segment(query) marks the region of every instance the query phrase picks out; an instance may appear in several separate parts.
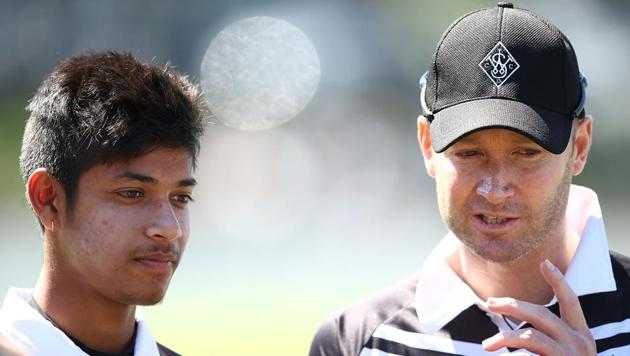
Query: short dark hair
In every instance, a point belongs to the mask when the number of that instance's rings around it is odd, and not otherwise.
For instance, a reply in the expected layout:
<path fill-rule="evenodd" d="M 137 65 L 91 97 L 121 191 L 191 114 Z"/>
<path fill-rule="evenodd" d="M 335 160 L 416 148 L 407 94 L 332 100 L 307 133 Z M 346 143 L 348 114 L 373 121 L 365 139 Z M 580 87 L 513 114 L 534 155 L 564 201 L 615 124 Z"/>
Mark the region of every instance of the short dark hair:
<path fill-rule="evenodd" d="M 66 193 L 69 210 L 71 209 L 79 177 L 85 171 L 98 164 L 109 164 L 143 155 L 159 147 L 184 148 L 190 153 L 195 167 L 203 128 L 203 120 L 206 111 L 200 90 L 185 77 L 176 72 L 168 65 L 161 67 L 139 61 L 129 53 L 110 51 L 106 52 L 89 52 L 63 60 L 43 82 L 27 107 L 30 114 L 25 127 L 20 158 L 20 169 L 24 183 L 36 169 L 43 168 L 62 185 Z"/>

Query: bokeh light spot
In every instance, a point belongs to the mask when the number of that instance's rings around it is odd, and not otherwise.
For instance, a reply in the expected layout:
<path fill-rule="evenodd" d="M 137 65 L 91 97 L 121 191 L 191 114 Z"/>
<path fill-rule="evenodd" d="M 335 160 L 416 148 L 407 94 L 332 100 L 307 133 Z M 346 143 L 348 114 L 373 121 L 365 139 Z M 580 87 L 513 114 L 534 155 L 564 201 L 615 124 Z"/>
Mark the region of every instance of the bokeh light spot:
<path fill-rule="evenodd" d="M 227 126 L 243 130 L 262 130 L 269 129 L 289 121 L 301 112 L 313 96 L 318 86 L 321 72 L 318 54 L 308 37 L 296 27 L 286 21 L 269 17 L 258 16 L 238 21 L 226 27 L 213 39 L 202 60 L 201 73 L 201 83 L 207 104 L 215 117 Z"/>

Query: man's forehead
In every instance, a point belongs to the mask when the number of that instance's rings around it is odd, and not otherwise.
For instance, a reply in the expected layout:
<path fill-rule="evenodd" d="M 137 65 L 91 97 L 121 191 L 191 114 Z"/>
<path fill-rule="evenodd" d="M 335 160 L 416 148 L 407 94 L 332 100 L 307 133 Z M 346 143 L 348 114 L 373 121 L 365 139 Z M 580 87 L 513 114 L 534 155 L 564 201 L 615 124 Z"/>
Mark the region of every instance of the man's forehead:
<path fill-rule="evenodd" d="M 98 165 L 94 167 L 104 178 L 116 180 L 136 180 L 151 183 L 175 181 L 194 181 L 192 176 L 193 168 L 192 156 L 187 150 L 181 149 L 160 149 L 149 152 L 143 155 L 124 160 L 115 161 L 105 164 Z"/>
<path fill-rule="evenodd" d="M 133 167 L 139 167 L 158 168 L 174 166 L 192 166 L 193 159 L 191 154 L 186 149 L 180 148 L 157 148 L 146 153 L 120 160 L 113 161 L 110 165 L 116 169 L 122 170 L 129 169 Z"/>

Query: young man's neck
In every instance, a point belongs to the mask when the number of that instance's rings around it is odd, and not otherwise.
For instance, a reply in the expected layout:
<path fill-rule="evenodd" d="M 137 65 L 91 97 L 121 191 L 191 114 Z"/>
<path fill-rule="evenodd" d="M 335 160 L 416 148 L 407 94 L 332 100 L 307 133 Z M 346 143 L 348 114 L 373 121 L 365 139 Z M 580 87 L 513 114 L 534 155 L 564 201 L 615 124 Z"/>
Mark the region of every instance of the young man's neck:
<path fill-rule="evenodd" d="M 448 257 L 447 262 L 463 281 L 467 283 L 480 299 L 485 300 L 489 297 L 510 297 L 520 300 L 538 304 L 547 304 L 553 299 L 553 291 L 540 272 L 540 263 L 547 259 L 565 273 L 577 249 L 580 238 L 577 233 L 567 230 L 556 238 L 550 238 L 541 245 L 526 255 L 514 261 L 503 263 L 490 262 L 476 255 L 462 244 L 456 253 Z"/>
<path fill-rule="evenodd" d="M 120 352 L 127 346 L 134 334 L 135 326 L 135 306 L 122 304 L 111 301 L 87 287 L 77 286 L 60 277 L 63 273 L 63 266 L 57 266 L 51 268 L 46 258 L 33 294 L 35 301 L 58 328 L 92 349 L 104 352 L 113 353 Z"/>

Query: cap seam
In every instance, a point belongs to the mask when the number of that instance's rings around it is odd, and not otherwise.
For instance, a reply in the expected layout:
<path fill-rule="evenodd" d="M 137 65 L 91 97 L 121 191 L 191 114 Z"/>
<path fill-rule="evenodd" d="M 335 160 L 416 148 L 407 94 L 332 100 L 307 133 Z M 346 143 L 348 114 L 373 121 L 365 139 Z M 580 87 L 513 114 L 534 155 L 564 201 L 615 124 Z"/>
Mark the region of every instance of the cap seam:
<path fill-rule="evenodd" d="M 456 26 L 460 22 L 466 18 L 478 12 L 486 10 L 490 10 L 492 8 L 483 8 L 469 13 L 462 16 L 451 25 L 444 34 L 437 47 L 434 60 L 435 83 L 435 87 L 433 95 L 434 96 L 433 105 L 434 107 L 438 100 L 439 81 L 438 68 L 437 62 L 442 45 L 450 33 Z M 434 108 L 429 108 L 433 110 Z"/>
<path fill-rule="evenodd" d="M 499 15 L 499 42 L 502 42 L 503 28 L 503 23 L 504 9 L 505 8 L 501 7 L 498 9 L 500 10 Z M 499 95 L 499 86 L 494 85 L 494 87 L 495 95 Z"/>

